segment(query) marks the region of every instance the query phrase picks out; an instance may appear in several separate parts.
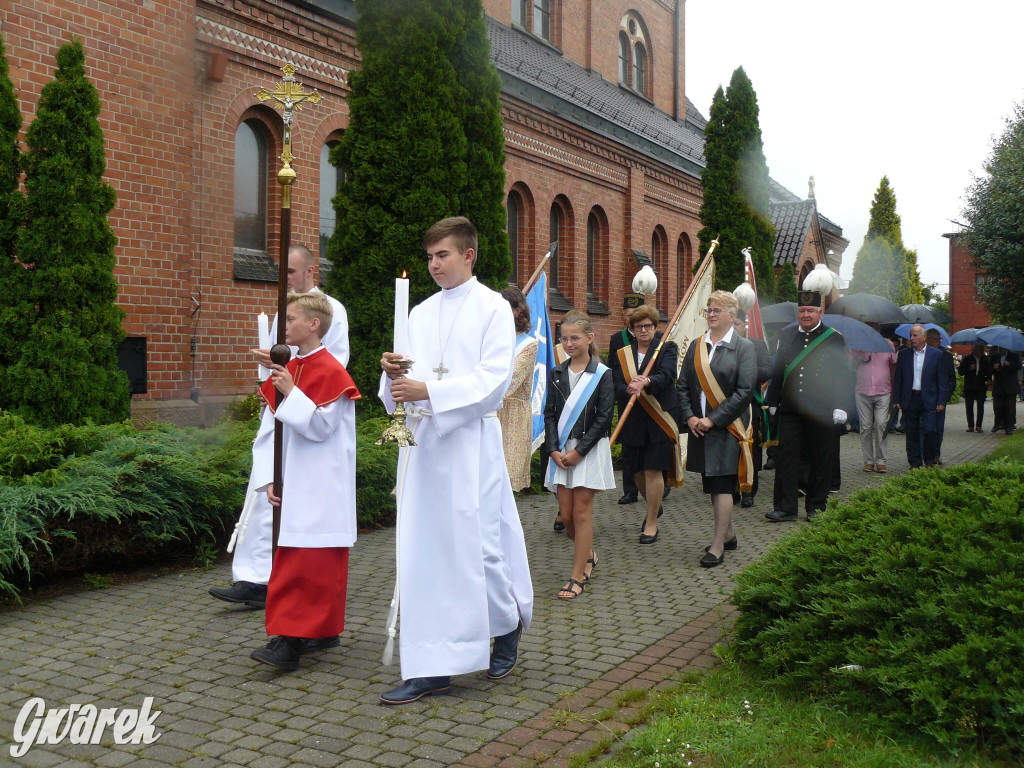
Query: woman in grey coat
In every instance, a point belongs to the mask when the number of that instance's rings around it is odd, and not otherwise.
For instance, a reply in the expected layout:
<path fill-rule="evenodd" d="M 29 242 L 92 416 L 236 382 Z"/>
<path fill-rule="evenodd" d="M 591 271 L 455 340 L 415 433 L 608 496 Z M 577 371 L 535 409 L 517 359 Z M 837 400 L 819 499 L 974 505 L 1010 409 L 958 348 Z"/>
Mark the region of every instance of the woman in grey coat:
<path fill-rule="evenodd" d="M 715 525 L 713 543 L 706 548 L 700 564 L 705 567 L 713 567 L 723 563 L 725 549 L 735 550 L 738 544 L 731 520 L 735 493 L 738 489 L 741 448 L 739 439 L 728 428 L 739 417 L 745 430 L 750 424 L 750 406 L 755 389 L 757 372 L 756 353 L 752 343 L 735 332 L 731 324 L 738 312 L 738 302 L 730 292 L 714 291 L 707 301 L 708 332 L 691 343 L 686 351 L 677 385 L 683 419 L 688 429 L 686 470 L 701 472 L 704 492 L 712 496 Z M 707 352 L 708 367 L 724 397 L 716 408 L 701 384 L 698 368 L 701 344 Z"/>

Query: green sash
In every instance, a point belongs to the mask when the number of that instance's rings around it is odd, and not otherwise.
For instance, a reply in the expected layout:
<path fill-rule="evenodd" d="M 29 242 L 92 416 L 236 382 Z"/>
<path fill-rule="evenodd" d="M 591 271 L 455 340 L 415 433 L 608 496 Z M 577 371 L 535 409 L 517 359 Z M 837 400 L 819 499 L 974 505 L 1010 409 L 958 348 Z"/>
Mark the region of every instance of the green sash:
<path fill-rule="evenodd" d="M 826 326 L 826 331 L 801 351 L 787 367 L 785 371 L 782 386 L 782 392 L 784 392 L 787 380 L 791 373 L 804 358 L 823 341 L 835 332 L 832 328 Z"/>

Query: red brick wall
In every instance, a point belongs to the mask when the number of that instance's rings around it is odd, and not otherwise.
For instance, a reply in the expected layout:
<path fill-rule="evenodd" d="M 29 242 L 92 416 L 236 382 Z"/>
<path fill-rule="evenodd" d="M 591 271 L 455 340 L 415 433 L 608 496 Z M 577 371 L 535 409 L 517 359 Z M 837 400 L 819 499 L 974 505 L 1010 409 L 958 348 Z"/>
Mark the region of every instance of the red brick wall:
<path fill-rule="evenodd" d="M 187 398 L 194 386 L 203 399 L 252 391 L 255 367 L 248 350 L 256 341 L 256 314 L 275 310 L 276 285 L 233 279 L 233 204 L 234 136 L 240 121 L 253 115 L 266 123 L 271 139 L 268 185 L 270 221 L 268 249 L 278 257 L 280 114 L 257 101 L 253 91 L 279 83 L 283 62 L 294 62 L 300 82 L 321 92 L 325 101 L 297 112 L 293 136 L 294 167 L 299 177 L 293 189 L 293 240 L 319 250 L 319 158 L 322 145 L 348 126 L 345 72 L 359 66 L 353 29 L 279 0 L 24 0 L 16 10 L 0 10 L 11 73 L 28 127 L 42 86 L 53 77 L 55 49 L 73 34 L 84 40 L 89 74 L 100 93 L 109 178 L 119 199 L 110 221 L 118 237 L 116 273 L 127 333 L 148 338 L 149 394 L 137 397 L 159 401 Z M 649 252 L 655 226 L 665 228 L 669 263 L 659 268 L 665 312 L 671 312 L 689 281 L 689 263 L 679 281 L 675 260 L 676 244 L 684 233 L 696 248 L 700 183 L 622 146 L 506 98 L 505 109 L 507 190 L 517 188 L 526 200 L 520 237 L 527 255 L 517 267 L 524 282 L 548 247 L 550 207 L 557 197 L 571 213 L 572 237 L 561 242 L 562 288 L 575 307 L 586 308 L 587 214 L 599 207 L 608 240 L 596 266 L 596 294 L 612 314 L 595 320 L 601 345 L 621 324 L 621 301 L 637 269 L 631 247 Z M 600 55 L 612 80 L 617 76 L 617 26 L 627 6 L 599 9 L 587 23 L 603 29 Z M 654 32 L 663 34 L 670 5 L 650 0 L 637 6 Z M 655 38 L 655 81 L 661 94 L 672 44 Z M 592 5 L 581 0 L 563 0 L 564 18 L 574 19 Z M 214 55 L 227 57 L 222 79 L 208 78 Z M 504 0 L 494 10 L 500 20 L 509 14 Z M 190 338 L 195 337 L 196 357 L 190 355 Z M 192 296 L 202 303 L 194 317 Z M 577 42 L 565 40 L 575 56 Z"/>
<path fill-rule="evenodd" d="M 148 336 L 150 392 L 159 397 L 188 396 L 188 326 L 194 181 L 193 105 L 191 97 L 194 12 L 191 0 L 98 0 L 94 2 L 21 0 L 15 10 L 0 11 L 11 71 L 26 129 L 34 116 L 41 88 L 54 78 L 56 49 L 74 35 L 85 41 L 87 73 L 99 91 L 102 108 L 100 123 L 106 137 L 107 177 L 118 197 L 110 222 L 118 238 L 116 275 L 120 284 L 120 302 L 128 314 L 124 326 L 129 335 Z"/>
<path fill-rule="evenodd" d="M 950 277 L 949 298 L 950 313 L 954 319 L 950 326 L 950 333 L 967 328 L 976 328 L 985 327 L 991 324 L 990 314 L 978 303 L 976 287 L 977 273 L 970 255 L 963 247 L 958 234 L 945 234 L 949 241 L 949 273 Z"/>

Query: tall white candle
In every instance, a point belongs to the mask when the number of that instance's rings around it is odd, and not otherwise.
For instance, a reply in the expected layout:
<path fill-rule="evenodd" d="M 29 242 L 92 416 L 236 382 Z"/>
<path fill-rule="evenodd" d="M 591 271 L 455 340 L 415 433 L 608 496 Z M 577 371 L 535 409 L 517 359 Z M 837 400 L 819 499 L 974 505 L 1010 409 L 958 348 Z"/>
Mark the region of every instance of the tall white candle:
<path fill-rule="evenodd" d="M 399 353 L 406 357 L 408 350 L 408 325 L 409 303 L 409 279 L 402 277 L 395 280 L 395 312 L 394 329 L 393 352 Z"/>
<path fill-rule="evenodd" d="M 269 318 L 263 311 L 258 316 L 258 335 L 259 341 L 258 345 L 260 349 L 269 349 L 270 343 Z M 265 380 L 269 376 L 271 371 L 261 365 L 258 365 L 258 375 L 261 380 Z"/>

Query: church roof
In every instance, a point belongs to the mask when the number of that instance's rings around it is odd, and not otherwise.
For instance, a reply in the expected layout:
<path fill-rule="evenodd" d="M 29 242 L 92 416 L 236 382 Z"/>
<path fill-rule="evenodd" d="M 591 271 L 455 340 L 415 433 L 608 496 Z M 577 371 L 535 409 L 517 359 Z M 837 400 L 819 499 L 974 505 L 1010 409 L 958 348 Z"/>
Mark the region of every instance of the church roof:
<path fill-rule="evenodd" d="M 491 45 L 491 59 L 501 75 L 503 93 L 526 102 L 575 124 L 635 149 L 668 165 L 699 177 L 705 162 L 703 154 L 705 120 L 690 101 L 686 102 L 687 120 L 678 122 L 639 95 L 614 83 L 563 56 L 560 51 L 526 32 L 514 29 L 487 16 L 487 30 Z"/>
<path fill-rule="evenodd" d="M 816 212 L 816 205 L 813 199 L 782 202 L 771 202 L 769 206 L 772 223 L 776 231 L 774 264 L 778 267 L 786 263 L 796 264 L 800 256 Z"/>

